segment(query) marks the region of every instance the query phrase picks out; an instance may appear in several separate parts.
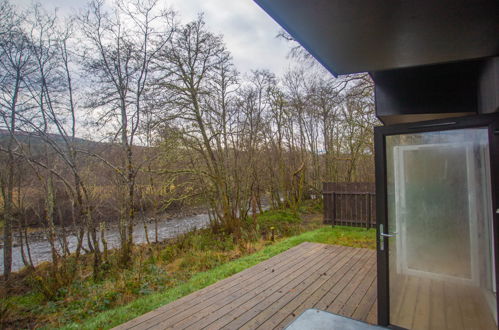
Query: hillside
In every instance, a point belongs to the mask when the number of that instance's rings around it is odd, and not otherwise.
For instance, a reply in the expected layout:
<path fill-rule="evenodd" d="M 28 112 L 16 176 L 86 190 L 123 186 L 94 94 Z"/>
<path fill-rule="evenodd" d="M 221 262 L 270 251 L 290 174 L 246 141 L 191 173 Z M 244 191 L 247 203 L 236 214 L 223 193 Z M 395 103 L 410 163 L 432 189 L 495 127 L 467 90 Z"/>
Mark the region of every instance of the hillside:
<path fill-rule="evenodd" d="M 21 143 L 28 145 L 31 145 L 32 149 L 45 143 L 45 137 L 39 134 L 35 133 L 30 133 L 18 131 L 15 134 L 16 139 Z M 108 143 L 98 142 L 86 139 L 76 137 L 74 140 L 75 144 L 80 147 L 84 147 L 88 149 L 92 149 L 99 146 L 105 145 Z M 58 134 L 48 133 L 47 136 L 48 139 L 62 145 L 65 143 L 63 137 Z M 4 129 L 0 129 L 0 144 L 3 144 L 7 142 L 9 138 L 9 131 Z"/>

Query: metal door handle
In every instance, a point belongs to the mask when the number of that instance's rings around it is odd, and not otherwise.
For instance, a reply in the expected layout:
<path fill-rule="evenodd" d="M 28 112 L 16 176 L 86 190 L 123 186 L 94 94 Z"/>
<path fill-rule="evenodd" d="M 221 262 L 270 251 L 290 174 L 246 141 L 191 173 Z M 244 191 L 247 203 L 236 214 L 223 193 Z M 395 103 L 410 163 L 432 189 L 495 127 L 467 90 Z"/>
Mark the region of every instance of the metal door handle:
<path fill-rule="evenodd" d="M 393 237 L 397 234 L 398 234 L 397 232 L 389 233 L 384 233 L 384 228 L 383 224 L 380 224 L 379 229 L 379 248 L 382 252 L 384 249 L 384 240 L 385 236 L 387 238 Z"/>

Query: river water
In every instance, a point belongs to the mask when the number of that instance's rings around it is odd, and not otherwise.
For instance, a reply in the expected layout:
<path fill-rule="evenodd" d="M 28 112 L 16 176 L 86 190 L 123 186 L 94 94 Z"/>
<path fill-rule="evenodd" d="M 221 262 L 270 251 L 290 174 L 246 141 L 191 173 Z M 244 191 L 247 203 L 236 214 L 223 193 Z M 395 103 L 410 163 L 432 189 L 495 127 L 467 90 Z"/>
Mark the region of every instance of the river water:
<path fill-rule="evenodd" d="M 209 218 L 208 214 L 199 214 L 197 215 L 174 219 L 162 220 L 158 221 L 158 240 L 162 241 L 196 229 L 205 228 L 209 225 Z M 51 252 L 50 245 L 47 240 L 30 240 L 29 243 L 31 255 L 34 265 L 40 264 L 45 261 L 51 261 Z M 106 239 L 108 243 L 108 248 L 110 249 L 119 247 L 120 239 L 118 229 L 114 227 L 106 230 Z M 17 271 L 24 267 L 21 254 L 20 247 L 16 244 L 17 246 L 13 247 L 13 256 L 12 271 Z M 138 224 L 134 229 L 134 243 L 146 243 L 146 237 L 143 224 Z M 74 253 L 77 243 L 77 237 L 69 234 L 67 238 L 70 251 Z M 155 241 L 155 226 L 153 222 L 148 225 L 148 235 L 151 242 Z M 0 248 L 0 271 L 3 271 L 3 248 Z M 86 236 L 84 245 L 86 246 Z"/>

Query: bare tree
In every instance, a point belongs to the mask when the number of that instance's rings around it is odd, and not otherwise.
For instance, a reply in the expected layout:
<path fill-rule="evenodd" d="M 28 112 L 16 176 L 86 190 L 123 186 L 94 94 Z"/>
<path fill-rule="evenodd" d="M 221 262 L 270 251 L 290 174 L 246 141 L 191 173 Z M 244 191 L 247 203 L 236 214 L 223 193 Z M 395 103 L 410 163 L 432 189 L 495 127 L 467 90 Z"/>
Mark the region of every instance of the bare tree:
<path fill-rule="evenodd" d="M 238 123 L 237 138 L 239 143 L 233 147 L 245 156 L 243 157 L 237 157 L 239 161 L 244 167 L 239 166 L 235 169 L 244 180 L 235 183 L 244 187 L 245 200 L 251 202 L 251 207 L 254 214 L 257 208 L 262 212 L 262 199 L 266 191 L 265 181 L 266 177 L 263 174 L 264 166 L 261 158 L 262 154 L 261 150 L 265 140 L 265 131 L 269 128 L 266 122 L 267 118 L 267 114 L 270 109 L 270 94 L 277 82 L 275 75 L 266 70 L 254 70 L 238 90 L 239 102 L 236 112 L 240 113 Z"/>
<path fill-rule="evenodd" d="M 316 65 L 308 53 L 299 47 L 295 49 L 298 66 L 279 78 L 267 70 L 255 70 L 239 75 L 221 36 L 209 32 L 202 16 L 184 26 L 177 23 L 172 12 L 161 8 L 158 0 L 119 0 L 110 5 L 101 0 L 92 0 L 82 14 L 73 20 L 61 20 L 54 14 L 47 14 L 39 4 L 20 14 L 5 0 L 0 0 L 0 109 L 2 136 L 0 147 L 0 188 L 3 202 L 5 279 L 11 271 L 13 234 L 17 227 L 23 245 L 28 244 L 26 210 L 31 206 L 39 223 L 45 227 L 55 266 L 71 253 L 67 239 L 69 224 L 76 236 L 76 258 L 84 252 L 93 252 L 95 276 L 101 261 L 101 243 L 107 245 L 104 220 L 114 217 L 119 218 L 119 231 L 123 264 L 129 264 L 133 244 L 133 228 L 140 216 L 146 233 L 150 214 L 155 218 L 155 241 L 159 241 L 158 220 L 164 210 L 192 198 L 210 205 L 215 224 L 238 236 L 244 219 L 263 211 L 262 201 L 269 195 L 272 206 L 298 208 L 303 199 L 319 192 L 322 180 L 353 181 L 369 178 L 372 167 L 372 128 L 376 121 L 373 114 L 372 83 L 368 75 L 353 75 L 335 78 Z M 97 139 L 108 138 L 108 143 L 99 143 L 97 147 L 86 147 L 78 138 L 85 130 L 79 117 L 85 110 L 86 116 L 99 130 Z M 36 185 L 36 196 L 29 196 L 23 182 L 30 186 Z M 23 260 L 30 265 L 29 255 L 23 250 Z M 107 201 L 102 191 L 112 191 Z M 109 207 L 111 216 L 100 211 Z M 282 34 L 286 40 L 293 41 L 290 36 Z M 65 214 L 63 204 L 70 210 Z"/>
<path fill-rule="evenodd" d="M 135 220 L 135 204 L 136 180 L 138 169 L 134 156 L 134 146 L 142 118 L 144 104 L 147 97 L 146 88 L 152 77 L 151 65 L 159 53 L 164 49 L 171 37 L 173 30 L 173 16 L 171 12 L 160 10 L 157 0 L 138 0 L 130 2 L 118 1 L 112 13 L 105 11 L 103 0 L 95 0 L 90 3 L 88 11 L 79 19 L 85 42 L 88 46 L 85 53 L 84 65 L 88 79 L 92 80 L 91 96 L 92 100 L 88 106 L 98 118 L 98 123 L 104 127 L 115 126 L 115 136 L 121 145 L 122 151 L 121 165 L 108 163 L 120 178 L 124 193 L 124 200 L 120 225 L 120 232 L 124 263 L 128 262 L 133 242 L 133 228 Z"/>
<path fill-rule="evenodd" d="M 8 131 L 7 154 L 6 168 L 0 177 L 3 189 L 4 251 L 4 278 L 8 281 L 11 272 L 12 258 L 12 226 L 14 222 L 14 202 L 13 198 L 15 169 L 15 150 L 16 146 L 15 137 L 18 126 L 17 117 L 28 107 L 26 98 L 23 94 L 26 89 L 25 80 L 32 70 L 32 59 L 31 46 L 28 39 L 21 26 L 21 17 L 16 14 L 8 2 L 4 1 L 0 4 L 1 13 L 0 52 L 0 115 L 3 127 Z"/>
<path fill-rule="evenodd" d="M 162 53 L 161 62 L 157 63 L 163 72 L 161 84 L 165 88 L 165 92 L 171 95 L 170 104 L 176 112 L 175 116 L 184 124 L 183 129 L 185 140 L 193 149 L 198 151 L 203 160 L 206 171 L 198 171 L 214 190 L 211 200 L 218 219 L 229 223 L 234 218 L 233 207 L 225 177 L 225 171 L 219 154 L 213 141 L 214 137 L 222 132 L 215 132 L 211 125 L 210 115 L 213 115 L 205 99 L 213 97 L 211 87 L 209 83 L 215 73 L 227 64 L 231 60 L 220 37 L 214 35 L 206 30 L 202 15 L 197 20 L 182 26 L 171 40 L 169 49 Z"/>

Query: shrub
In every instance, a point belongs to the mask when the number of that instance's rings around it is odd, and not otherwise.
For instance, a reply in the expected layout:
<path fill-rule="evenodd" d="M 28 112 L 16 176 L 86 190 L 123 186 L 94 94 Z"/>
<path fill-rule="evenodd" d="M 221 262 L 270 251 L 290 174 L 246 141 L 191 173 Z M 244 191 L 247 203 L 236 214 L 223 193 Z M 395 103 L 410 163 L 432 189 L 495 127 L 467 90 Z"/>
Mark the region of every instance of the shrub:
<path fill-rule="evenodd" d="M 0 300 L 0 328 L 3 328 L 5 323 L 9 316 L 9 314 L 12 309 L 10 302 Z"/>
<path fill-rule="evenodd" d="M 257 224 L 262 234 L 267 236 L 272 235 L 273 231 L 276 234 L 288 236 L 293 234 L 299 231 L 299 226 L 298 226 L 301 222 L 301 218 L 297 213 L 290 210 L 271 210 L 258 215 L 257 220 Z"/>
<path fill-rule="evenodd" d="M 299 208 L 299 212 L 302 213 L 307 214 L 311 214 L 322 213 L 323 211 L 323 202 L 322 198 L 316 198 L 318 199 L 305 200 Z"/>
<path fill-rule="evenodd" d="M 169 244 L 170 245 L 166 245 L 165 248 L 162 249 L 159 254 L 161 259 L 165 262 L 167 263 L 171 261 L 177 256 L 179 252 L 177 247 L 173 245 Z"/>
<path fill-rule="evenodd" d="M 180 264 L 180 269 L 193 273 L 200 272 L 208 270 L 220 265 L 230 260 L 230 255 L 222 253 L 218 253 L 214 251 L 205 251 L 207 252 L 188 253 L 182 260 Z"/>

